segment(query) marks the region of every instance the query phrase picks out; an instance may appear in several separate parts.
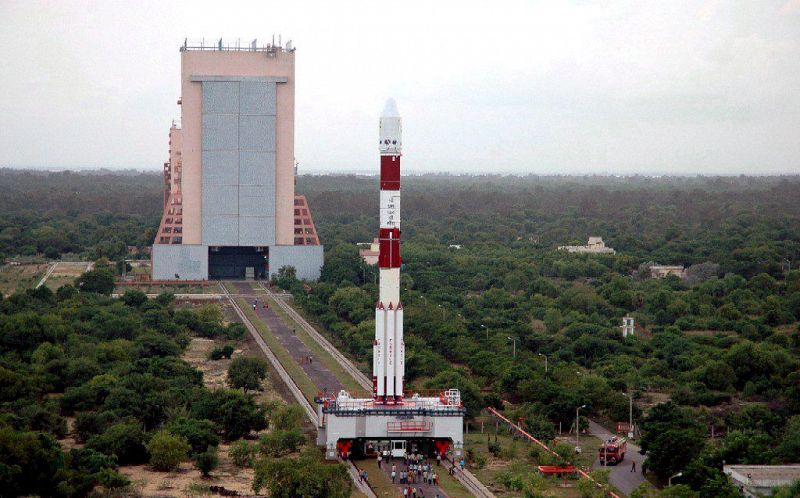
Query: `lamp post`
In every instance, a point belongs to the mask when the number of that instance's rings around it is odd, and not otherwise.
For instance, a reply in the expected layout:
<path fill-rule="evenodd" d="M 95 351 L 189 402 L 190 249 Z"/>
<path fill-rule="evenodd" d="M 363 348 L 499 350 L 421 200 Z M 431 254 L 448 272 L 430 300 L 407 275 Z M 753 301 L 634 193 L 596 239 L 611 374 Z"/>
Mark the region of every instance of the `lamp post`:
<path fill-rule="evenodd" d="M 489 328 L 487 327 L 483 324 L 481 324 L 481 328 L 485 329 L 486 331 L 486 339 L 488 342 L 489 334 Z"/>
<path fill-rule="evenodd" d="M 441 304 L 437 305 L 437 307 L 441 309 L 442 313 L 442 319 L 444 322 L 445 318 L 445 310 Z"/>
<path fill-rule="evenodd" d="M 538 353 L 538 356 L 542 356 L 544 358 L 545 364 L 545 372 L 547 375 L 548 371 L 548 359 L 547 355 L 540 353 Z"/>
<path fill-rule="evenodd" d="M 587 406 L 585 404 L 576 408 L 576 448 L 579 447 L 579 413 L 580 409 L 584 408 Z"/>
<path fill-rule="evenodd" d="M 672 484 L 672 479 L 683 475 L 682 472 L 678 472 L 678 473 L 668 478 L 668 486 L 671 486 Z"/>
<path fill-rule="evenodd" d="M 621 393 L 625 396 L 629 398 L 629 426 L 628 437 L 632 439 L 634 435 L 633 416 L 633 391 L 628 393 Z"/>
<path fill-rule="evenodd" d="M 508 336 L 507 339 L 513 342 L 513 356 L 515 359 L 516 355 L 516 343 L 517 339 L 510 336 Z"/>

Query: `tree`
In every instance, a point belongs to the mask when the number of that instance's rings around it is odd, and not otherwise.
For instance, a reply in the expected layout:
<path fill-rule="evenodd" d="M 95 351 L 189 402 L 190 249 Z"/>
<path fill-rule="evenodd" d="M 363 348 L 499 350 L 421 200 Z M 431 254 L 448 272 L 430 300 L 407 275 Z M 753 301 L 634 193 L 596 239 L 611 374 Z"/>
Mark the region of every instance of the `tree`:
<path fill-rule="evenodd" d="M 784 433 L 776 450 L 777 455 L 785 462 L 795 462 L 800 461 L 800 415 L 795 415 L 789 419 L 785 426 Z"/>
<path fill-rule="evenodd" d="M 133 307 L 138 307 L 145 303 L 148 299 L 146 294 L 143 291 L 136 289 L 132 290 L 128 290 L 122 295 L 121 300 L 127 305 Z"/>
<path fill-rule="evenodd" d="M 194 418 L 211 420 L 220 426 L 226 439 L 231 440 L 239 439 L 253 431 L 257 431 L 266 428 L 266 413 L 263 407 L 256 405 L 254 398 L 239 391 L 220 389 L 210 391 L 204 390 L 195 392 L 191 404 L 190 413 Z"/>
<path fill-rule="evenodd" d="M 144 444 L 144 434 L 141 428 L 138 424 L 125 423 L 120 423 L 111 426 L 100 435 L 92 436 L 87 442 L 86 447 L 110 455 L 116 455 L 117 459 L 120 464 L 133 464 L 144 463 L 147 458 L 147 453 Z"/>
<path fill-rule="evenodd" d="M 643 435 L 641 441 L 642 450 L 646 452 L 647 456 L 644 466 L 655 473 L 660 479 L 665 480 L 670 476 L 680 471 L 703 450 L 705 443 L 702 433 L 702 428 L 691 412 L 670 401 L 653 407 L 641 424 Z"/>
<path fill-rule="evenodd" d="M 281 266 L 278 271 L 277 274 L 273 275 L 273 284 L 284 290 L 290 290 L 297 281 L 295 266 Z"/>
<path fill-rule="evenodd" d="M 154 434 L 147 445 L 147 450 L 150 455 L 150 463 L 155 470 L 160 471 L 170 471 L 175 469 L 181 462 L 185 460 L 190 449 L 191 448 L 186 439 L 172 434 L 166 431 L 160 431 Z"/>
<path fill-rule="evenodd" d="M 206 452 L 209 447 L 213 447 L 219 445 L 219 438 L 216 433 L 214 424 L 209 420 L 201 420 L 183 417 L 179 417 L 171 422 L 168 426 L 169 432 L 177 436 L 184 438 L 190 445 L 192 454 L 197 454 Z"/>
<path fill-rule="evenodd" d="M 556 333 L 561 329 L 562 323 L 562 317 L 561 313 L 558 309 L 554 308 L 549 308 L 546 312 L 544 316 L 544 321 L 547 331 L 551 333 Z"/>
<path fill-rule="evenodd" d="M 217 447 L 213 446 L 208 448 L 205 452 L 196 454 L 194 458 L 194 464 L 197 469 L 200 470 L 204 477 L 208 477 L 211 471 L 218 467 L 219 462 L 217 454 Z"/>
<path fill-rule="evenodd" d="M 320 463 L 317 450 L 312 450 L 305 453 L 296 459 L 288 458 L 272 459 L 268 458 L 259 460 L 255 467 L 255 474 L 252 486 L 255 493 L 259 493 L 263 487 L 269 489 L 271 498 L 293 498 L 299 496 L 311 498 L 319 497 L 346 498 L 350 496 L 352 483 L 347 470 L 343 463 L 331 464 Z"/>
<path fill-rule="evenodd" d="M 57 474 L 64 465 L 64 456 L 57 441 L 51 436 L 45 434 L 33 432 L 19 432 L 9 427 L 0 427 L 0 495 L 8 497 L 32 495 L 50 496 L 57 487 Z"/>
<path fill-rule="evenodd" d="M 301 407 L 295 404 L 290 405 L 283 405 L 274 410 L 271 416 L 271 425 L 273 429 L 281 431 L 289 430 L 299 428 L 305 415 Z"/>
<path fill-rule="evenodd" d="M 93 292 L 101 294 L 110 295 L 113 291 L 115 287 L 115 275 L 109 269 L 101 268 L 97 268 L 86 272 L 76 279 L 75 286 L 82 292 Z"/>
<path fill-rule="evenodd" d="M 228 384 L 233 388 L 242 388 L 245 392 L 249 389 L 257 390 L 261 388 L 261 381 L 267 376 L 267 364 L 265 360 L 255 357 L 237 357 L 231 363 L 228 370 Z"/>
<path fill-rule="evenodd" d="M 257 450 L 256 445 L 252 444 L 245 440 L 238 440 L 232 444 L 229 451 L 229 455 L 236 466 L 242 468 L 254 466 Z"/>

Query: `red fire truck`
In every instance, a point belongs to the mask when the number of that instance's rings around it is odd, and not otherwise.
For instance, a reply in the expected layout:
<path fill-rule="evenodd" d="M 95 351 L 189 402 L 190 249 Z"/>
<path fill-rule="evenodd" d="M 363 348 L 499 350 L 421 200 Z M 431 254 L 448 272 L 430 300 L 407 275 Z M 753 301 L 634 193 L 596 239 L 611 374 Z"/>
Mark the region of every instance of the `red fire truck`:
<path fill-rule="evenodd" d="M 606 465 L 619 463 L 624 459 L 627 443 L 626 439 L 615 436 L 602 442 L 598 452 L 600 463 Z"/>

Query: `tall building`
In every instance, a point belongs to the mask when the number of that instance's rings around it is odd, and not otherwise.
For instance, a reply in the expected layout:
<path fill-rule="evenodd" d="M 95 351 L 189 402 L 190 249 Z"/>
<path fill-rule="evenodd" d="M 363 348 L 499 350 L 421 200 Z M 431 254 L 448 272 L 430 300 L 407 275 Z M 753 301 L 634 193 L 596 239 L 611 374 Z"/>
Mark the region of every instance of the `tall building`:
<path fill-rule="evenodd" d="M 223 46 L 222 40 L 211 46 L 184 44 L 181 48 L 181 121 L 171 126 L 169 159 L 164 168 L 164 211 L 152 252 L 152 279 L 157 280 L 204 280 L 218 278 L 268 278 L 284 266 L 293 266 L 301 279 L 318 279 L 323 260 L 323 251 L 305 198 L 295 194 L 294 124 L 295 52 L 290 43 L 258 46 L 255 40 L 247 47 Z"/>

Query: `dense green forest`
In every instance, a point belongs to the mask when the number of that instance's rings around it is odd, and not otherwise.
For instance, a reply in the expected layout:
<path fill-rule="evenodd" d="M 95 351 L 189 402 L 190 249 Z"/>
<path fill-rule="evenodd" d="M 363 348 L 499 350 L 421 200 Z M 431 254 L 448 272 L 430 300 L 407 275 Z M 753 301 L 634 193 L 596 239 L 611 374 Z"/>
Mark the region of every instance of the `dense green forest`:
<path fill-rule="evenodd" d="M 100 267 L 81 276 L 75 286 L 63 285 L 55 294 L 47 287 L 16 293 L 0 301 L 0 497 L 37 496 L 81 497 L 105 489 L 95 496 L 135 496 L 131 481 L 119 467 L 147 463 L 156 471 L 171 471 L 188 458 L 206 477 L 218 465 L 217 446 L 222 442 L 234 442 L 229 453 L 237 467 L 254 467 L 253 490 L 272 489 L 275 496 L 293 496 L 299 491 L 313 489 L 316 496 L 349 496 L 350 482 L 344 466 L 324 464 L 315 448 L 291 458 L 307 442 L 301 427 L 303 412 L 295 405 L 258 403 L 253 394 L 267 373 L 263 358 L 238 357 L 229 365 L 229 389 L 209 389 L 203 386 L 203 374 L 180 358 L 192 335 L 236 341 L 245 335 L 245 327 L 238 323 L 222 324 L 220 310 L 212 304 L 195 311 L 176 308 L 169 293 L 150 300 L 141 291 L 129 291 L 117 300 L 110 297 L 114 278 L 109 268 Z M 213 351 L 211 360 L 232 355 L 232 346 Z M 69 430 L 77 445 L 61 444 Z M 244 440 L 270 427 L 255 443 Z M 111 277 L 111 286 L 101 285 Z"/>
<path fill-rule="evenodd" d="M 629 394 L 640 400 L 653 393 L 671 400 L 650 410 L 643 419 L 638 405 L 635 415 L 641 429 L 649 467 L 661 480 L 683 470 L 683 481 L 701 496 L 734 496 L 721 473 L 721 463 L 775 463 L 800 461 L 800 271 L 795 269 L 800 251 L 800 180 L 796 178 L 755 178 L 469 177 L 425 176 L 403 179 L 403 296 L 406 312 L 406 374 L 416 387 L 460 387 L 472 417 L 486 404 L 502 407 L 505 399 L 536 436 L 551 439 L 559 422 L 566 428 L 574 421 L 575 408 L 586 403 L 590 415 L 627 422 Z M 354 243 L 370 241 L 376 232 L 377 179 L 356 177 L 302 177 L 297 186 L 307 196 L 327 252 L 321 282 L 304 286 L 284 277 L 279 283 L 292 289 L 298 303 L 321 322 L 345 349 L 369 365 L 373 332 L 372 311 L 376 294 L 376 269 L 361 262 Z M 588 236 L 601 236 L 617 255 L 569 254 L 555 249 L 561 244 L 585 244 Z M 686 265 L 687 278 L 649 279 L 648 263 Z M 630 314 L 639 325 L 636 338 L 621 338 L 621 317 Z"/>
<path fill-rule="evenodd" d="M 106 172 L 77 173 L 73 172 L 46 172 L 0 169 L 0 188 L 4 192 L 0 199 L 0 260 L 16 255 L 29 256 L 40 254 L 52 259 L 71 254 L 83 260 L 101 257 L 117 258 L 127 255 L 127 246 L 144 247 L 151 244 L 159 223 L 163 205 L 162 184 L 161 175 L 140 173 L 125 174 Z"/>
<path fill-rule="evenodd" d="M 432 175 L 403 178 L 403 300 L 406 307 L 406 374 L 415 387 L 460 387 L 472 417 L 487 405 L 502 406 L 540 438 L 552 438 L 559 423 L 569 428 L 578 405 L 587 404 L 586 414 L 610 421 L 627 421 L 628 394 L 639 400 L 635 412 L 650 470 L 662 479 L 682 470 L 681 481 L 699 496 L 733 496 L 720 471 L 722 463 L 775 463 L 800 460 L 800 177 L 711 177 L 707 178 L 446 176 Z M 102 436 L 114 426 L 140 416 L 143 438 L 169 423 L 159 411 L 126 412 L 109 394 L 85 406 L 87 396 L 110 390 L 98 372 L 133 371 L 172 386 L 198 389 L 195 374 L 174 365 L 188 326 L 168 304 L 151 301 L 135 306 L 88 294 L 40 296 L 30 292 L 3 301 L 3 431 L 51 443 L 43 433 L 58 434 L 60 418 L 70 413 L 93 413 L 86 436 L 103 455 Z M 0 177 L 10 195 L 0 200 L 0 251 L 7 256 L 38 253 L 120 257 L 126 245 L 147 246 L 156 228 L 161 206 L 161 179 L 156 175 L 95 175 L 22 173 L 5 170 Z M 369 366 L 378 271 L 360 260 L 355 242 L 369 242 L 377 233 L 378 181 L 374 176 L 300 176 L 296 189 L 306 195 L 327 253 L 321 282 L 301 284 L 286 274 L 277 282 L 293 292 L 296 302 L 323 325 L 338 345 Z M 616 255 L 581 255 L 556 251 L 557 245 L 584 244 L 589 236 L 601 236 Z M 125 337 L 112 336 L 93 316 L 115 315 L 119 309 L 139 324 Z M 41 324 L 42 337 L 17 346 L 19 324 L 35 323 L 55 315 L 59 328 Z M 648 279 L 650 263 L 686 265 L 687 278 Z M 103 356 L 96 345 L 127 340 L 128 357 Z M 69 375 L 53 374 L 40 363 L 52 360 L 49 345 L 56 361 L 77 363 Z M 623 315 L 633 315 L 638 326 L 635 337 L 623 339 L 619 329 Z M 197 412 L 215 425 L 218 436 L 227 437 L 221 421 Z M 113 388 L 139 389 L 118 378 Z M 61 454 L 60 466 L 82 465 Z M 670 400 L 648 407 L 647 399 Z M 115 477 L 111 461 L 104 475 Z"/>

